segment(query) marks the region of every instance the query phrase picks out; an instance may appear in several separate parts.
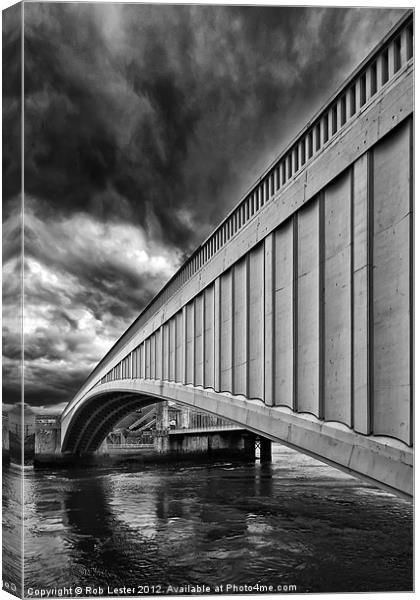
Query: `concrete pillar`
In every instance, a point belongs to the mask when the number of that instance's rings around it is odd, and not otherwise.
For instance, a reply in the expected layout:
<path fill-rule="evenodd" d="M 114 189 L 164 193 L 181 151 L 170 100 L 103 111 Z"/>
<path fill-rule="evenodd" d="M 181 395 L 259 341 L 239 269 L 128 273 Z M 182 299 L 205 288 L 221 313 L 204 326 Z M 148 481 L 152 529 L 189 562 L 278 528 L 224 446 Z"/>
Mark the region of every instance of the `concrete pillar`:
<path fill-rule="evenodd" d="M 253 461 L 255 460 L 256 435 L 250 432 L 247 432 L 243 434 L 243 436 L 244 450 L 246 458 Z"/>
<path fill-rule="evenodd" d="M 413 46 L 412 36 L 412 32 L 409 28 L 405 28 L 401 34 L 401 66 L 405 65 L 411 57 L 413 52 L 412 48 Z"/>
<path fill-rule="evenodd" d="M 271 440 L 268 439 L 264 437 L 260 436 L 260 462 L 271 462 L 272 458 L 272 450 L 271 448 L 272 444 Z"/>
<path fill-rule="evenodd" d="M 60 417 L 52 416 L 36 423 L 35 444 L 35 455 L 51 455 L 60 454 L 61 438 L 61 426 Z"/>
<path fill-rule="evenodd" d="M 169 452 L 170 447 L 169 442 L 169 435 L 160 433 L 155 436 L 154 440 L 155 450 L 159 453 L 165 453 Z"/>
<path fill-rule="evenodd" d="M 23 405 L 19 404 L 12 409 L 8 414 L 9 418 L 9 433 L 10 461 L 15 464 L 21 466 L 33 466 L 35 451 L 35 441 L 36 415 L 28 405 Z"/>
<path fill-rule="evenodd" d="M 165 430 L 169 427 L 169 409 L 168 402 L 166 401 L 162 403 L 162 429 Z"/>
<path fill-rule="evenodd" d="M 189 428 L 190 424 L 190 411 L 187 407 L 187 409 L 182 409 L 181 418 L 182 427 L 185 428 Z"/>

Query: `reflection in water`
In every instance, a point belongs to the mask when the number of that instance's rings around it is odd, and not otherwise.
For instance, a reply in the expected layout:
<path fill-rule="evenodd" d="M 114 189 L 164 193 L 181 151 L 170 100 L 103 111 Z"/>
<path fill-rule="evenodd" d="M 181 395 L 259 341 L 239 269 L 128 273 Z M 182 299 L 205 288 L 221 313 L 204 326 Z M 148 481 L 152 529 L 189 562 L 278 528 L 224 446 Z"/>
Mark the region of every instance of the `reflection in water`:
<path fill-rule="evenodd" d="M 412 590 L 412 508 L 410 504 L 279 445 L 274 451 L 272 464 L 217 464 L 149 466 L 137 471 L 131 466 L 122 470 L 36 471 L 26 479 L 25 494 L 27 502 L 25 555 L 26 567 L 26 587 L 151 585 L 246 584 L 294 584 L 300 592 Z"/>
<path fill-rule="evenodd" d="M 21 471 L 13 467 L 9 467 L 7 474 L 2 480 L 2 562 L 3 580 L 6 590 L 22 595 L 22 554 L 21 550 L 22 542 L 22 488 Z"/>

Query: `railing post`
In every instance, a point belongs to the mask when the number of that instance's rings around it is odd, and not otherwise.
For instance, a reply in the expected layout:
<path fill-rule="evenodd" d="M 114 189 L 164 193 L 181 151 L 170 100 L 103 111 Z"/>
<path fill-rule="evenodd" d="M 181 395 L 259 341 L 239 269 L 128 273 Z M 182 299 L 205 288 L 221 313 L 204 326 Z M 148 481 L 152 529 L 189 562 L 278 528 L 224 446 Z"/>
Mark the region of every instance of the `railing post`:
<path fill-rule="evenodd" d="M 350 88 L 345 91 L 345 95 L 346 117 L 346 122 L 354 115 L 356 102 L 355 95 L 353 97 L 353 86 L 350 87 Z"/>
<path fill-rule="evenodd" d="M 286 168 L 286 161 L 284 158 L 281 162 L 279 170 L 280 183 L 280 187 L 284 185 L 287 179 Z"/>
<path fill-rule="evenodd" d="M 412 41 L 410 29 L 406 26 L 401 33 L 401 66 L 405 65 L 412 56 Z"/>
<path fill-rule="evenodd" d="M 304 146 L 304 141 L 300 140 L 297 144 L 298 150 L 298 170 L 302 167 L 305 161 Z"/>
<path fill-rule="evenodd" d="M 312 157 L 314 153 L 313 148 L 313 128 L 311 128 L 305 137 L 305 148 L 306 160 L 307 160 Z"/>
<path fill-rule="evenodd" d="M 334 121 L 333 114 L 334 104 L 328 111 L 327 113 L 328 117 L 328 139 L 330 140 L 333 136 L 334 135 L 333 131 Z"/>
<path fill-rule="evenodd" d="M 320 149 L 322 149 L 323 145 L 326 143 L 326 139 L 328 139 L 328 114 L 327 112 L 324 119 L 324 115 L 320 120 Z"/>
<path fill-rule="evenodd" d="M 389 79 L 391 79 L 399 68 L 398 66 L 400 59 L 400 57 L 397 53 L 396 40 L 393 40 L 390 44 L 388 50 L 388 71 Z"/>
<path fill-rule="evenodd" d="M 299 168 L 299 152 L 296 151 L 296 147 L 293 147 L 291 152 L 292 164 L 292 172 L 291 176 L 293 177 L 295 173 Z"/>
<path fill-rule="evenodd" d="M 381 54 L 378 62 L 379 66 L 379 74 L 378 89 L 382 87 L 388 81 L 390 77 L 389 53 L 389 48 L 386 48 Z"/>
<path fill-rule="evenodd" d="M 342 106 L 342 97 L 340 97 L 337 102 L 336 105 L 336 132 L 340 130 L 342 126 L 343 111 Z"/>
<path fill-rule="evenodd" d="M 363 92 L 362 85 L 362 77 L 359 76 L 355 84 L 355 112 L 358 112 L 366 102 L 366 90 L 364 90 L 364 103 L 362 98 Z M 366 84 L 366 78 L 364 78 L 365 86 Z"/>

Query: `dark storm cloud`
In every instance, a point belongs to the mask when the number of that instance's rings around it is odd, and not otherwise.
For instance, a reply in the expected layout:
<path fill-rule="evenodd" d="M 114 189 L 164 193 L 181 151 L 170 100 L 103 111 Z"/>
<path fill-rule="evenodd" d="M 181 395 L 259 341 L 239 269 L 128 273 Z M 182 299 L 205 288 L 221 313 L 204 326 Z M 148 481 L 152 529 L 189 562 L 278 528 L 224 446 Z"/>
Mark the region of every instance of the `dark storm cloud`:
<path fill-rule="evenodd" d="M 276 154 L 303 122 L 349 70 L 374 41 L 391 22 L 395 11 L 341 9 L 177 6 L 58 4 L 28 4 L 25 10 L 26 192 L 47 202 L 49 211 L 84 210 L 102 219 L 140 222 L 150 237 L 158 236 L 189 252 L 252 182 L 269 158 Z M 368 36 L 360 21 L 371 25 Z M 359 33 L 363 43 L 353 48 Z"/>
<path fill-rule="evenodd" d="M 2 13 L 2 117 L 3 131 L 2 140 L 2 187 L 3 197 L 2 202 L 3 218 L 7 218 L 9 211 L 13 209 L 9 201 L 20 192 L 21 172 L 21 154 L 20 150 L 21 134 L 21 18 L 21 5 L 17 4 Z"/>
<path fill-rule="evenodd" d="M 27 390 L 33 403 L 68 400 L 100 358 L 180 264 L 182 260 L 216 225 L 258 176 L 403 12 L 399 10 L 362 9 L 128 5 L 71 3 L 25 4 L 25 79 L 26 313 L 25 330 Z M 16 342 L 6 344 L 7 366 L 16 361 Z M 16 221 L 12 211 L 6 225 L 11 232 Z M 10 328 L 8 338 L 16 340 L 17 333 Z"/>

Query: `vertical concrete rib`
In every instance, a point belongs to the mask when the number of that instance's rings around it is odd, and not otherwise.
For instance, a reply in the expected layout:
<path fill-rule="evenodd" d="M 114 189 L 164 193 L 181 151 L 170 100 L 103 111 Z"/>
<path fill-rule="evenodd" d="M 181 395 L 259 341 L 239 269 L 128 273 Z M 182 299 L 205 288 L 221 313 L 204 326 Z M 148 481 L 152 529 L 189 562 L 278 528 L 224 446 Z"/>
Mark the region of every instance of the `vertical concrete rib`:
<path fill-rule="evenodd" d="M 409 349 L 410 355 L 409 361 L 410 369 L 410 377 L 409 381 L 410 387 L 410 405 L 409 416 L 410 420 L 409 429 L 409 445 L 412 446 L 413 442 L 414 414 L 414 399 L 413 395 L 414 389 L 414 253 L 413 206 L 414 196 L 413 198 L 414 176 L 413 133 L 413 119 L 410 117 L 409 144 L 409 210 L 410 214 L 409 233 L 409 301 L 410 341 Z"/>
<path fill-rule="evenodd" d="M 298 401 L 298 232 L 297 213 L 294 213 L 292 219 L 293 227 L 292 231 L 293 259 L 293 308 L 292 312 L 293 330 L 293 385 L 292 408 L 295 413 L 297 411 Z"/>
<path fill-rule="evenodd" d="M 250 295 L 250 281 L 249 252 L 245 258 L 245 300 L 244 298 L 245 306 L 244 304 L 245 314 L 244 332 L 245 338 L 245 389 L 244 393 L 248 398 L 249 392 L 249 365 L 250 347 L 249 349 L 250 339 L 249 331 L 250 327 L 249 315 Z"/>
<path fill-rule="evenodd" d="M 319 404 L 318 394 L 319 390 L 319 310 L 317 304 L 319 296 L 318 288 L 319 282 L 319 212 L 318 199 L 314 198 L 306 204 L 297 213 L 297 290 L 297 375 L 298 381 L 297 408 L 299 412 L 308 412 L 318 416 Z"/>
<path fill-rule="evenodd" d="M 354 165 L 352 165 L 350 172 L 350 427 L 354 429 L 354 345 Z"/>
<path fill-rule="evenodd" d="M 264 315 L 264 247 L 263 243 L 259 243 L 249 254 L 249 277 L 250 281 L 249 296 L 249 338 L 250 342 L 249 349 L 249 397 L 254 398 L 263 399 L 264 389 L 264 327 L 263 323 Z"/>
<path fill-rule="evenodd" d="M 196 349 L 196 309 L 197 297 L 194 297 L 193 301 L 187 306 L 187 328 L 191 325 L 191 332 L 189 333 L 187 329 L 187 340 L 190 334 L 191 337 L 191 347 L 189 353 L 190 357 L 190 364 L 187 365 L 187 383 L 195 384 L 195 375 L 196 367 L 195 363 Z M 188 319 L 188 310 L 189 306 L 191 311 L 191 315 Z M 191 370 L 191 374 L 188 370 L 190 366 Z"/>
<path fill-rule="evenodd" d="M 319 294 L 318 301 L 319 315 L 318 319 L 319 323 L 318 327 L 319 335 L 319 347 L 318 351 L 319 361 L 319 378 L 318 403 L 319 419 L 325 419 L 325 199 L 324 192 L 321 192 L 318 199 L 319 207 L 319 277 L 318 288 Z"/>
<path fill-rule="evenodd" d="M 231 335 L 230 344 L 230 348 L 231 354 L 230 361 L 231 359 L 230 378 L 230 384 L 227 389 L 233 394 L 234 380 L 234 325 L 235 315 L 234 288 L 235 284 L 234 279 L 234 267 L 232 267 L 230 271 L 231 282 L 231 320 L 230 337 Z"/>
<path fill-rule="evenodd" d="M 170 322 L 171 321 L 167 322 L 165 326 L 166 330 L 166 351 L 167 355 L 166 360 L 166 365 L 167 379 L 169 382 L 171 373 L 170 370 L 170 355 L 171 341 Z M 175 328 L 176 326 L 176 316 L 175 316 L 171 318 L 173 318 L 175 322 Z"/>
<path fill-rule="evenodd" d="M 216 392 L 220 392 L 220 276 L 214 281 L 214 383 L 213 387 Z"/>
<path fill-rule="evenodd" d="M 351 181 L 350 170 L 346 170 L 325 189 L 325 351 L 325 378 L 324 382 L 325 396 L 325 420 L 342 422 L 350 427 L 351 419 L 351 364 L 352 360 L 351 349 L 351 249 Z"/>
<path fill-rule="evenodd" d="M 142 374 L 142 378 L 145 379 L 146 379 L 146 339 L 141 345 L 141 354 Z"/>
<path fill-rule="evenodd" d="M 274 404 L 293 407 L 293 377 L 294 359 L 293 354 L 294 350 L 293 335 L 293 296 L 294 282 L 293 259 L 293 219 L 289 219 L 274 231 L 274 256 L 273 260 L 274 272 L 273 282 L 274 296 L 274 333 L 273 337 L 274 353 L 273 359 L 274 373 L 273 396 Z"/>
<path fill-rule="evenodd" d="M 411 336 L 410 325 L 410 221 L 410 170 L 409 159 L 410 137 L 410 123 L 406 120 L 380 141 L 373 149 L 374 159 L 373 171 L 374 181 L 373 226 L 373 311 L 374 331 L 373 335 L 374 405 L 373 433 L 377 435 L 390 435 L 406 443 L 410 443 L 410 340 Z"/>
<path fill-rule="evenodd" d="M 186 385 L 187 377 L 187 321 L 186 314 L 187 308 L 185 304 L 182 308 L 182 349 L 181 347 L 182 353 L 181 367 L 182 375 L 182 383 Z"/>
<path fill-rule="evenodd" d="M 264 359 L 263 363 L 264 375 L 264 389 L 263 398 L 265 403 L 269 406 L 273 406 L 274 402 L 274 311 L 274 233 L 270 233 L 264 240 L 264 319 Z"/>
<path fill-rule="evenodd" d="M 205 318 L 206 305 L 205 300 L 205 289 L 202 293 L 202 300 L 201 323 L 201 329 L 202 333 L 201 340 L 201 349 L 202 367 L 202 371 L 201 376 L 202 386 L 205 387 L 205 354 L 206 356 L 205 347 L 205 334 L 206 336 L 205 327 L 206 323 Z"/>
<path fill-rule="evenodd" d="M 367 259 L 367 336 L 367 394 L 368 404 L 367 411 L 368 415 L 367 430 L 368 434 L 372 433 L 374 428 L 374 396 L 374 381 L 373 356 L 374 342 L 373 338 L 374 334 L 373 309 L 373 211 L 374 189 L 374 179 L 373 175 L 374 167 L 374 156 L 372 151 L 367 152 Z"/>

